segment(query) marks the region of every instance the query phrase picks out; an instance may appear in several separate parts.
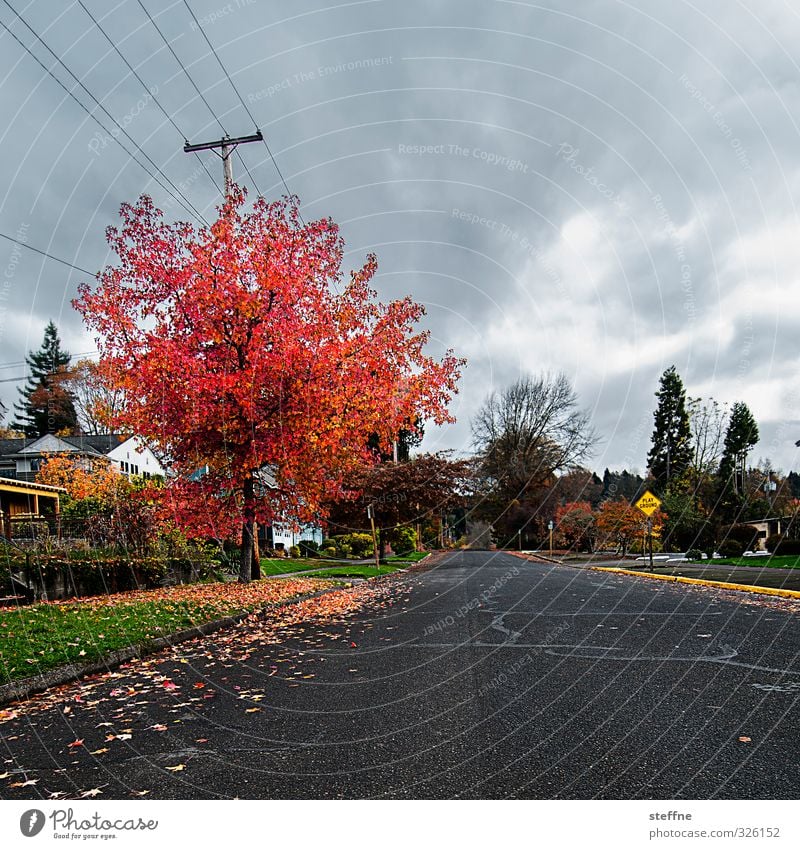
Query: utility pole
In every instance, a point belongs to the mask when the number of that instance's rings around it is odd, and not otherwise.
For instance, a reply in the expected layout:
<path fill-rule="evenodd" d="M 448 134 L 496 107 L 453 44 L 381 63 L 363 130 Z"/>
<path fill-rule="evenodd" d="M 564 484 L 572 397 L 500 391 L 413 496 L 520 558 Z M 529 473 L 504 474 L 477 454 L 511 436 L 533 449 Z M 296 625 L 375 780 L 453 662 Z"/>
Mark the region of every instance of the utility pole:
<path fill-rule="evenodd" d="M 263 141 L 263 135 L 259 129 L 255 134 L 242 137 L 231 138 L 227 136 L 219 140 L 205 143 L 192 144 L 185 139 L 184 153 L 194 153 L 206 150 L 211 150 L 222 159 L 223 165 L 224 187 L 224 194 L 226 201 L 231 195 L 233 184 L 233 173 L 231 156 L 238 145 L 253 142 Z M 260 552 L 258 540 L 258 521 L 254 519 L 249 530 L 243 534 L 242 545 L 249 544 L 252 549 L 252 558 L 251 577 L 260 578 Z M 249 532 L 250 540 L 244 539 Z M 216 153 L 219 148 L 221 153 Z"/>
<path fill-rule="evenodd" d="M 219 148 L 221 152 L 216 154 L 222 159 L 223 167 L 225 198 L 229 198 L 233 183 L 233 175 L 231 155 L 239 144 L 263 141 L 263 135 L 259 129 L 255 134 L 242 137 L 231 138 L 227 136 L 219 140 L 205 143 L 191 144 L 186 140 L 184 147 L 184 153 L 191 153 L 208 150 L 216 152 Z"/>

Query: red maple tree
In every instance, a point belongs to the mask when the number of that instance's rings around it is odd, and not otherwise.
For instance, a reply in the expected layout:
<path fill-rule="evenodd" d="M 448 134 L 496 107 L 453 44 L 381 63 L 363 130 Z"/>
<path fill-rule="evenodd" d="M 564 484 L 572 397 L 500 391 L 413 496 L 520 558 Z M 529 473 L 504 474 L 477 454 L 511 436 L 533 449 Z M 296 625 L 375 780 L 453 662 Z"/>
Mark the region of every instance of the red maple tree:
<path fill-rule="evenodd" d="M 381 304 L 369 284 L 378 266 L 373 255 L 344 282 L 341 268 L 344 246 L 336 225 L 328 218 L 304 224 L 295 197 L 269 202 L 259 197 L 248 212 L 243 191 L 234 187 L 214 224 L 196 229 L 187 223 L 168 224 L 148 196 L 121 207 L 122 227 L 109 229 L 106 236 L 119 261 L 100 272 L 97 289 L 82 286 L 74 305 L 97 335 L 102 378 L 126 398 L 125 408 L 114 413 L 112 425 L 141 435 L 167 457 L 176 475 L 165 491 L 176 520 L 188 531 L 222 537 L 242 529 L 241 581 L 251 579 L 253 522 L 271 522 L 276 515 L 306 519 L 320 514 L 325 494 L 338 487 L 345 473 L 367 456 L 367 442 L 374 433 L 386 447 L 409 420 L 453 421 L 447 410 L 463 363 L 449 352 L 439 361 L 424 353 L 429 334 L 416 328 L 425 308 L 408 298 Z"/>

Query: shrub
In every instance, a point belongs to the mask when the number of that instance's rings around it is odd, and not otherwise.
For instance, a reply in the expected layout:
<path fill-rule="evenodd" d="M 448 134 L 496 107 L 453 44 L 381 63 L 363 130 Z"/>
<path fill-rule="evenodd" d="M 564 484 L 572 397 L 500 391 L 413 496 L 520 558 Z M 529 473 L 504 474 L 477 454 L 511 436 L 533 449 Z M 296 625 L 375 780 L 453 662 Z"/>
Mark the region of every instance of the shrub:
<path fill-rule="evenodd" d="M 719 545 L 719 553 L 725 558 L 730 558 L 741 557 L 745 549 L 745 544 L 738 540 L 728 538 Z"/>
<path fill-rule="evenodd" d="M 300 546 L 294 545 L 289 548 L 289 557 L 296 559 L 301 556 Z"/>
<path fill-rule="evenodd" d="M 800 555 L 800 540 L 792 538 L 786 537 L 780 534 L 774 534 L 767 538 L 766 543 L 767 550 L 776 555 Z"/>
<path fill-rule="evenodd" d="M 687 558 L 692 561 L 698 561 L 702 559 L 703 552 L 699 549 L 689 549 L 686 554 Z"/>
<path fill-rule="evenodd" d="M 337 554 L 337 550 L 336 550 L 335 546 L 329 546 L 322 549 L 320 553 L 321 555 L 326 557 L 335 558 Z"/>
<path fill-rule="evenodd" d="M 319 547 L 320 550 L 331 548 L 336 548 L 337 544 L 335 539 L 330 538 L 326 538 L 322 540 L 322 541 Z"/>
<path fill-rule="evenodd" d="M 727 539 L 742 543 L 742 551 L 754 549 L 758 546 L 758 529 L 751 525 L 745 524 L 735 524 L 722 529 L 721 538 L 723 542 Z"/>
<path fill-rule="evenodd" d="M 362 533 L 351 533 L 342 538 L 342 543 L 350 546 L 351 551 L 353 556 L 357 558 L 362 559 L 372 556 L 374 552 L 372 534 Z"/>
<path fill-rule="evenodd" d="M 337 552 L 341 557 L 346 559 L 350 557 L 351 553 L 351 547 L 348 543 L 343 543 L 338 546 Z"/>
<path fill-rule="evenodd" d="M 415 528 L 408 526 L 397 526 L 389 532 L 389 539 L 396 554 L 407 554 L 416 550 L 417 540 Z"/>
<path fill-rule="evenodd" d="M 312 539 L 303 539 L 298 542 L 298 547 L 303 557 L 318 557 L 318 553 L 319 545 Z"/>

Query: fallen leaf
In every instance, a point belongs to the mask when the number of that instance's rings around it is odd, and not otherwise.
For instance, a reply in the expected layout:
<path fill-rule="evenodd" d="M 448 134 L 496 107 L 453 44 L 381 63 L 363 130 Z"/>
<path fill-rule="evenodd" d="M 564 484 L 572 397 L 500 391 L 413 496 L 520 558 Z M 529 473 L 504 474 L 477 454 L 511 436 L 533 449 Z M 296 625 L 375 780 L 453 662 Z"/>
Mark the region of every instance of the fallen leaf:
<path fill-rule="evenodd" d="M 177 764 L 179 765 L 171 766 L 167 766 L 166 769 L 170 771 L 176 772 L 183 771 L 185 768 L 185 764 Z"/>
<path fill-rule="evenodd" d="M 84 745 L 84 740 L 82 739 L 76 739 L 76 740 L 68 745 L 68 748 L 75 748 L 80 747 Z"/>
<path fill-rule="evenodd" d="M 93 788 L 93 789 L 85 791 L 80 794 L 80 798 L 96 797 L 102 793 L 102 790 L 98 788 Z"/>
<path fill-rule="evenodd" d="M 746 743 L 747 743 L 751 742 L 751 738 L 748 736 L 741 736 L 738 738 L 739 742 Z"/>
<path fill-rule="evenodd" d="M 157 725 L 150 726 L 149 730 L 153 730 L 155 731 L 162 732 L 168 730 L 168 726 L 161 724 L 155 724 Z"/>
<path fill-rule="evenodd" d="M 5 772 L 1 774 L 0 775 L 0 779 L 5 779 L 11 776 L 11 773 L 9 772 Z"/>
<path fill-rule="evenodd" d="M 150 792 L 149 790 L 145 790 L 137 791 L 133 790 L 135 791 L 131 791 L 131 795 L 142 797 L 149 794 Z"/>
<path fill-rule="evenodd" d="M 250 708 L 245 711 L 246 713 L 261 712 L 260 708 L 254 707 L 256 708 Z"/>
<path fill-rule="evenodd" d="M 8 785 L 11 787 L 23 787 L 36 785 L 38 783 L 38 779 L 31 780 L 27 780 L 23 782 L 15 782 Z"/>
<path fill-rule="evenodd" d="M 111 750 L 107 748 L 101 748 L 90 752 L 90 754 L 94 755 L 98 755 L 106 753 Z"/>

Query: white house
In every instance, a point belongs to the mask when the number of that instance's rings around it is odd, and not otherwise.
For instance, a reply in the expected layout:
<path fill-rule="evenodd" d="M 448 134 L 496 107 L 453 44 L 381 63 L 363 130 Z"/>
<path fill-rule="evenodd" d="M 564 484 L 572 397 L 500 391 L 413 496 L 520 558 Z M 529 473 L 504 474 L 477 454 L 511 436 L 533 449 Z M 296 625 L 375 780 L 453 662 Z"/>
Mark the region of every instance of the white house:
<path fill-rule="evenodd" d="M 120 473 L 129 477 L 138 475 L 146 479 L 155 475 L 165 476 L 165 470 L 153 453 L 138 437 L 115 434 L 84 436 L 59 436 L 49 434 L 33 439 L 0 439 L 0 476 L 30 482 L 34 480 L 42 462 L 51 454 L 68 454 L 80 459 L 84 467 L 90 467 L 93 458 L 109 460 Z"/>

